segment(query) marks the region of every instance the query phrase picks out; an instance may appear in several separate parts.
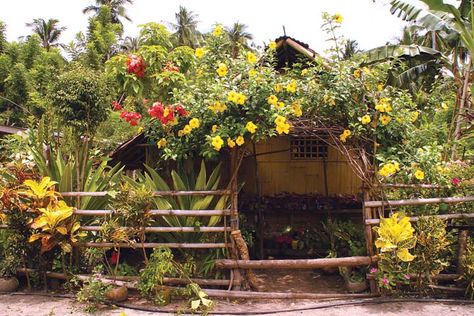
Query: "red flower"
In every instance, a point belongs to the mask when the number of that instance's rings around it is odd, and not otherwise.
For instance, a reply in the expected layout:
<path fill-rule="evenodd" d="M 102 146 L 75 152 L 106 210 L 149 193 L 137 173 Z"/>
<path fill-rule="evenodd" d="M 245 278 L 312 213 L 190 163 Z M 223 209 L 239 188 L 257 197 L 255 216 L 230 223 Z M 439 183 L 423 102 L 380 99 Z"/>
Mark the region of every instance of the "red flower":
<path fill-rule="evenodd" d="M 179 105 L 175 105 L 174 109 L 179 115 L 184 117 L 188 116 L 188 112 L 186 110 L 182 105 L 178 104 Z"/>
<path fill-rule="evenodd" d="M 114 101 L 112 102 L 113 110 L 118 111 L 122 109 L 122 107 L 120 103 L 116 101 Z"/>
<path fill-rule="evenodd" d="M 163 125 L 165 125 L 169 122 L 173 120 L 174 120 L 174 109 L 168 106 L 164 106 L 159 102 L 155 102 L 148 110 L 149 115 L 156 118 L 160 120 Z"/>
<path fill-rule="evenodd" d="M 141 113 L 133 112 L 122 111 L 120 115 L 120 117 L 130 124 L 132 126 L 136 126 L 138 123 L 138 119 L 139 121 L 142 117 Z"/>
<path fill-rule="evenodd" d="M 134 74 L 138 77 L 141 78 L 143 77 L 145 73 L 146 67 L 145 63 L 142 57 L 135 55 L 129 55 L 127 61 L 127 71 L 130 73 Z"/>
<path fill-rule="evenodd" d="M 460 184 L 461 180 L 458 178 L 452 178 L 452 179 L 451 181 L 454 186 L 456 186 Z"/>
<path fill-rule="evenodd" d="M 113 251 L 110 259 L 110 263 L 114 265 L 117 264 L 118 260 L 118 252 L 114 251 Z"/>

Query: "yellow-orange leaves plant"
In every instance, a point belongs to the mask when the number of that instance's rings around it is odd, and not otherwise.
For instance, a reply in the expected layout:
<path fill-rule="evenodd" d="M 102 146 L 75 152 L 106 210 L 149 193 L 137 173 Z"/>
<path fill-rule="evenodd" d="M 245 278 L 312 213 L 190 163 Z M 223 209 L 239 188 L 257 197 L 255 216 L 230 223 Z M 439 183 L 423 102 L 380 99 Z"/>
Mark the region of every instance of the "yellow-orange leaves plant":
<path fill-rule="evenodd" d="M 416 238 L 414 235 L 414 229 L 411 224 L 408 217 L 402 216 L 398 213 L 394 213 L 390 218 L 381 218 L 380 226 L 373 229 L 378 233 L 378 237 L 375 243 L 376 247 L 380 249 L 380 255 L 378 274 L 379 286 L 390 290 L 396 287 L 401 283 L 406 283 L 410 280 L 409 271 L 409 263 L 416 257 L 408 251 L 416 246 Z"/>
<path fill-rule="evenodd" d="M 35 233 L 29 238 L 29 242 L 34 242 L 37 240 L 41 240 L 41 248 L 40 252 L 43 253 L 52 249 L 57 245 L 61 246 L 62 251 L 66 253 L 71 252 L 72 248 L 71 243 L 77 242 L 77 240 L 82 234 L 78 232 L 81 224 L 73 219 L 73 208 L 68 206 L 64 201 L 59 201 L 55 204 L 50 204 L 45 208 L 41 208 L 38 210 L 41 214 L 35 219 L 31 225 L 31 228 L 38 230 L 40 232 Z"/>

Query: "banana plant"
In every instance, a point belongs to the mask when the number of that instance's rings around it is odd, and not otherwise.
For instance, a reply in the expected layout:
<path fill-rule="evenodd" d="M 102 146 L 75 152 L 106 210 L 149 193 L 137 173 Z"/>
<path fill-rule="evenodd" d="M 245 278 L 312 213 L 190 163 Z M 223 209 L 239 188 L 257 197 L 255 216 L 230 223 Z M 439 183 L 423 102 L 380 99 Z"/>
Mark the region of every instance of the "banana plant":
<path fill-rule="evenodd" d="M 171 171 L 169 184 L 154 170 L 148 166 L 145 166 L 146 172 L 138 175 L 137 180 L 124 176 L 125 181 L 134 186 L 143 185 L 155 191 L 190 191 L 213 190 L 217 190 L 220 182 L 220 170 L 221 164 L 215 167 L 208 178 L 204 161 L 202 161 L 199 174 Z M 167 196 L 158 196 L 154 197 L 154 202 L 157 209 L 164 210 L 204 210 L 215 209 L 222 210 L 228 208 L 228 196 L 217 197 L 212 195 L 206 196 L 179 196 L 175 198 Z M 163 216 L 163 223 L 171 227 L 196 227 L 196 233 L 189 234 L 183 233 L 179 233 L 167 234 L 166 237 L 171 241 L 197 241 L 201 236 L 199 232 L 199 227 L 202 223 L 195 217 L 167 216 Z M 206 224 L 209 226 L 215 226 L 220 220 L 222 216 L 212 216 Z"/>

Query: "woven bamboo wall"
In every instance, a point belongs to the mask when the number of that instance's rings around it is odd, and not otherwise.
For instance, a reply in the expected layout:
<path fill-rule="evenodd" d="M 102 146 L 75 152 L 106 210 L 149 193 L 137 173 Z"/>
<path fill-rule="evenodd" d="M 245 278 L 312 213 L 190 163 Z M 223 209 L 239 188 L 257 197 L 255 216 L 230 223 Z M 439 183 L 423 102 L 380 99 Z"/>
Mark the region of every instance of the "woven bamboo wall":
<path fill-rule="evenodd" d="M 271 195 L 283 192 L 306 193 L 316 193 L 325 194 L 324 171 L 323 159 L 301 160 L 292 160 L 290 156 L 290 137 L 273 137 L 266 141 L 256 144 L 256 154 L 278 151 L 282 151 L 276 153 L 260 155 L 257 156 L 258 173 L 258 178 L 260 186 L 260 194 L 265 195 Z M 329 146 L 327 161 L 327 173 L 328 195 L 343 194 L 358 194 L 361 190 L 361 181 L 353 172 L 343 156 L 335 149 Z M 255 164 L 253 156 L 244 160 L 240 174 L 240 180 L 245 182 L 244 192 L 257 194 Z M 251 147 L 247 150 L 252 151 Z"/>

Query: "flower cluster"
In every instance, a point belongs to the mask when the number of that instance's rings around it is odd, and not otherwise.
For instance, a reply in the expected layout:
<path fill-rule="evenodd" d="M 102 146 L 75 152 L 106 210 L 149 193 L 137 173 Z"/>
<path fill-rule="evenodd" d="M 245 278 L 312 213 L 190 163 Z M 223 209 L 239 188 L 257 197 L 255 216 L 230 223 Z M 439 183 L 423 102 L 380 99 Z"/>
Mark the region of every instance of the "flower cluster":
<path fill-rule="evenodd" d="M 185 117 L 189 114 L 182 105 L 165 106 L 159 102 L 155 102 L 148 110 L 149 115 L 153 117 L 158 119 L 164 126 L 171 122 L 171 124 L 176 123 L 176 115 Z"/>
<path fill-rule="evenodd" d="M 145 73 L 146 67 L 145 63 L 142 57 L 135 55 L 129 55 L 127 61 L 127 69 L 128 73 L 134 74 L 138 77 L 140 78 L 144 77 Z"/>
<path fill-rule="evenodd" d="M 341 142 L 345 143 L 348 137 L 350 137 L 352 133 L 351 132 L 350 130 L 345 129 L 342 134 L 339 135 L 339 138 Z"/>
<path fill-rule="evenodd" d="M 276 125 L 276 130 L 278 134 L 288 134 L 290 129 L 290 125 L 286 120 L 286 118 L 280 115 L 278 115 L 274 121 Z"/>
<path fill-rule="evenodd" d="M 116 101 L 113 101 L 112 104 L 113 110 L 116 111 L 122 110 L 122 107 L 120 103 Z"/>
<path fill-rule="evenodd" d="M 217 101 L 212 104 L 213 105 L 208 106 L 209 109 L 215 113 L 215 114 L 224 112 L 227 108 L 226 104 L 225 104 L 221 102 Z"/>
<path fill-rule="evenodd" d="M 180 70 L 180 68 L 172 63 L 173 62 L 170 62 L 166 63 L 166 64 L 163 69 L 164 71 L 173 72 L 179 72 Z"/>
<path fill-rule="evenodd" d="M 380 112 L 383 113 L 385 112 L 388 113 L 392 111 L 392 107 L 387 98 L 381 98 L 379 102 L 375 105 L 375 109 Z"/>
<path fill-rule="evenodd" d="M 379 175 L 383 177 L 388 177 L 394 174 L 398 171 L 400 170 L 400 166 L 398 162 L 389 162 L 385 164 L 384 164 L 380 170 L 378 172 Z"/>
<path fill-rule="evenodd" d="M 243 95 L 245 94 L 238 93 L 234 91 L 230 91 L 227 96 L 227 100 L 234 103 L 239 105 L 243 105 L 247 99 L 247 96 Z"/>
<path fill-rule="evenodd" d="M 192 118 L 182 129 L 178 131 L 178 136 L 184 136 L 188 134 L 190 134 L 193 129 L 199 128 L 200 124 L 200 122 L 198 118 Z"/>
<path fill-rule="evenodd" d="M 124 119 L 127 122 L 132 126 L 136 126 L 138 123 L 138 122 L 142 117 L 141 113 L 135 112 L 122 111 L 120 115 L 120 118 Z"/>

